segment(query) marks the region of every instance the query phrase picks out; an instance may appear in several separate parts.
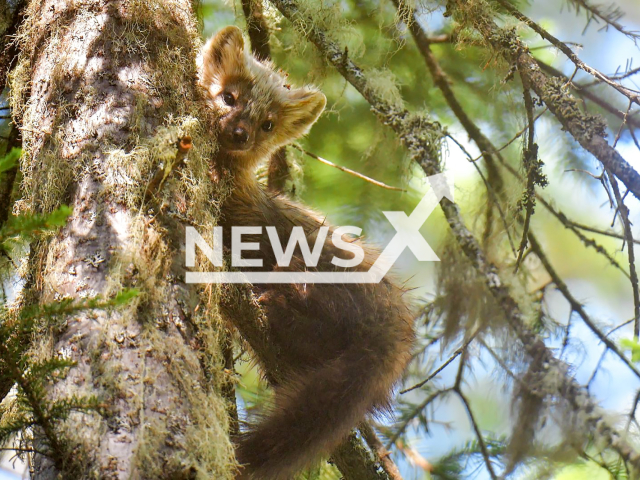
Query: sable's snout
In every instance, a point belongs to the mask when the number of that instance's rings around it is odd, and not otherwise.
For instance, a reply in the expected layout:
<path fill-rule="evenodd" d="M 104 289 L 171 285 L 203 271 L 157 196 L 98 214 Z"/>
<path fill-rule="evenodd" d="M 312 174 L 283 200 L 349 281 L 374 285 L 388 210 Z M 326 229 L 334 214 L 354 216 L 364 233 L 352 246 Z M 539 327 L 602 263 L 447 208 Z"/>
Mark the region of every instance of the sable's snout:
<path fill-rule="evenodd" d="M 225 149 L 230 152 L 238 152 L 245 151 L 251 148 L 252 144 L 252 137 L 250 127 L 247 122 L 241 119 L 231 117 L 222 122 L 222 129 L 219 138 L 219 140 Z"/>
<path fill-rule="evenodd" d="M 245 128 L 241 127 L 236 127 L 233 131 L 232 137 L 235 144 L 242 145 L 247 143 L 249 137 L 249 133 L 248 132 Z"/>

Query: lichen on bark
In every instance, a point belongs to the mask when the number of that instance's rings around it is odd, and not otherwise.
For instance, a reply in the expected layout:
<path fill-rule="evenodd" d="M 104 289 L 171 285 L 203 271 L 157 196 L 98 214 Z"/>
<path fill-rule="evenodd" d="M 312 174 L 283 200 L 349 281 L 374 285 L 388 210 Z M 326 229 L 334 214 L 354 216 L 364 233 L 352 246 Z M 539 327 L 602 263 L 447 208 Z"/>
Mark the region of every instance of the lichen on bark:
<path fill-rule="evenodd" d="M 203 109 L 195 86 L 196 70 L 195 56 L 200 40 L 190 0 L 34 0 L 29 3 L 17 40 L 22 52 L 10 78 L 11 102 L 23 135 L 24 154 L 21 160 L 23 197 L 15 209 L 21 212 L 49 212 L 64 203 L 74 208 L 65 228 L 35 245 L 28 273 L 35 281 L 23 297 L 46 303 L 62 299 L 114 295 L 123 288 L 135 287 L 142 293 L 125 308 L 114 311 L 91 311 L 70 316 L 59 329 L 43 328 L 31 347 L 33 360 L 62 356 L 77 362 L 65 377 L 56 379 L 48 391 L 52 399 L 96 394 L 105 406 L 105 414 L 79 412 L 53 424 L 62 449 L 54 453 L 60 458 L 36 457 L 36 478 L 172 478 L 232 478 L 235 463 L 228 435 L 227 405 L 220 392 L 226 379 L 220 350 L 227 337 L 217 309 L 219 293 L 214 289 L 200 291 L 182 282 L 184 224 L 196 225 L 208 232 L 215 223 L 219 204 L 227 191 L 223 181 L 214 185 L 207 174 L 216 146 L 210 113 Z M 149 199 L 144 196 L 151 171 L 176 155 L 175 140 L 189 134 L 194 144 L 184 165 Z M 35 443 L 46 448 L 50 438 L 36 426 Z"/>

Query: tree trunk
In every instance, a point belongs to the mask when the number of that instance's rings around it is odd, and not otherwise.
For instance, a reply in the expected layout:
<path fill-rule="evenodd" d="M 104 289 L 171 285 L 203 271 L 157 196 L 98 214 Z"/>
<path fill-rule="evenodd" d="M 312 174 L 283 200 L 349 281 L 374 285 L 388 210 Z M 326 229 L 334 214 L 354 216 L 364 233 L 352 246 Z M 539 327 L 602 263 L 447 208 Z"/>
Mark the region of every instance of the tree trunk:
<path fill-rule="evenodd" d="M 32 361 L 61 357 L 78 362 L 64 378 L 57 378 L 48 391 L 49 399 L 98 396 L 104 411 L 74 412 L 65 419 L 52 418 L 34 429 L 34 447 L 48 454 L 35 457 L 36 478 L 173 478 L 233 478 L 233 450 L 228 438 L 227 403 L 221 394 L 228 379 L 223 374 L 221 349 L 226 340 L 217 309 L 219 295 L 215 289 L 198 291 L 182 282 L 184 224 L 193 224 L 206 233 L 215 222 L 215 209 L 202 208 L 218 197 L 220 186 L 213 186 L 206 173 L 215 145 L 207 115 L 197 102 L 195 52 L 200 42 L 192 3 L 188 0 L 32 0 L 19 33 L 20 58 L 11 75 L 11 102 L 23 133 L 23 198 L 18 205 L 22 212 L 49 212 L 64 203 L 74 210 L 63 230 L 34 246 L 29 269 L 32 287 L 23 292 L 24 297 L 45 304 L 64 298 L 111 297 L 124 288 L 139 288 L 140 294 L 125 307 L 111 311 L 85 311 L 41 330 L 32 347 Z M 194 144 L 183 166 L 172 171 L 166 168 L 177 156 L 176 142 L 189 134 Z M 170 178 L 157 190 L 144 193 L 155 171 L 164 166 Z"/>

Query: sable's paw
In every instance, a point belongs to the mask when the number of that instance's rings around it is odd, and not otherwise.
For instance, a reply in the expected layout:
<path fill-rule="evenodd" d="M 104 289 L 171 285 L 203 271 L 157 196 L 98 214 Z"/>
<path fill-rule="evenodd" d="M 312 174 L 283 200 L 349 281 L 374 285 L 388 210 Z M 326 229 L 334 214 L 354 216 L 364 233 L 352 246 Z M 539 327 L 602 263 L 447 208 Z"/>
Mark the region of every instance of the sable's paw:
<path fill-rule="evenodd" d="M 235 480 L 250 480 L 250 476 L 245 472 L 242 466 L 239 466 L 235 478 Z"/>
<path fill-rule="evenodd" d="M 258 297 L 258 301 L 261 305 L 266 306 L 277 306 L 281 308 L 287 308 L 287 301 L 286 296 L 281 293 L 274 291 L 270 290 L 263 293 Z"/>

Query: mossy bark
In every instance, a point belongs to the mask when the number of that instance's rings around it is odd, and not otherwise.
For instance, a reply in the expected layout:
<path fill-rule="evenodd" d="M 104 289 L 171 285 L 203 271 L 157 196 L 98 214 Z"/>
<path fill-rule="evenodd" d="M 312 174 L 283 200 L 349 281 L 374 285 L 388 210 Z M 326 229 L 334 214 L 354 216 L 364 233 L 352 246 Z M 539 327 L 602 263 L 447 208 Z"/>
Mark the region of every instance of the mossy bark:
<path fill-rule="evenodd" d="M 32 361 L 59 356 L 78 362 L 66 377 L 53 380 L 48 394 L 53 399 L 96 395 L 104 406 L 104 412 L 78 412 L 63 420 L 52 418 L 52 428 L 34 427 L 34 445 L 49 455 L 36 457 L 35 478 L 154 478 L 232 478 L 235 464 L 228 436 L 227 404 L 220 394 L 226 381 L 221 352 L 226 340 L 217 307 L 219 293 L 214 289 L 200 291 L 182 283 L 184 224 L 198 225 L 204 233 L 214 225 L 223 187 L 211 184 L 206 171 L 216 147 L 210 121 L 197 98 L 195 53 L 200 41 L 191 0 L 32 0 L 18 35 L 21 55 L 10 76 L 12 108 L 23 133 L 23 197 L 16 208 L 23 212 L 49 212 L 61 204 L 69 204 L 74 211 L 63 230 L 34 246 L 29 274 L 34 284 L 24 296 L 46 304 L 62 298 L 109 297 L 126 287 L 137 287 L 142 293 L 124 309 L 88 312 L 68 317 L 60 328 L 45 325 L 33 342 Z M 172 173 L 160 192 L 145 198 L 145 188 L 154 171 L 176 156 L 176 141 L 184 135 L 192 136 L 193 146 L 184 165 Z"/>

